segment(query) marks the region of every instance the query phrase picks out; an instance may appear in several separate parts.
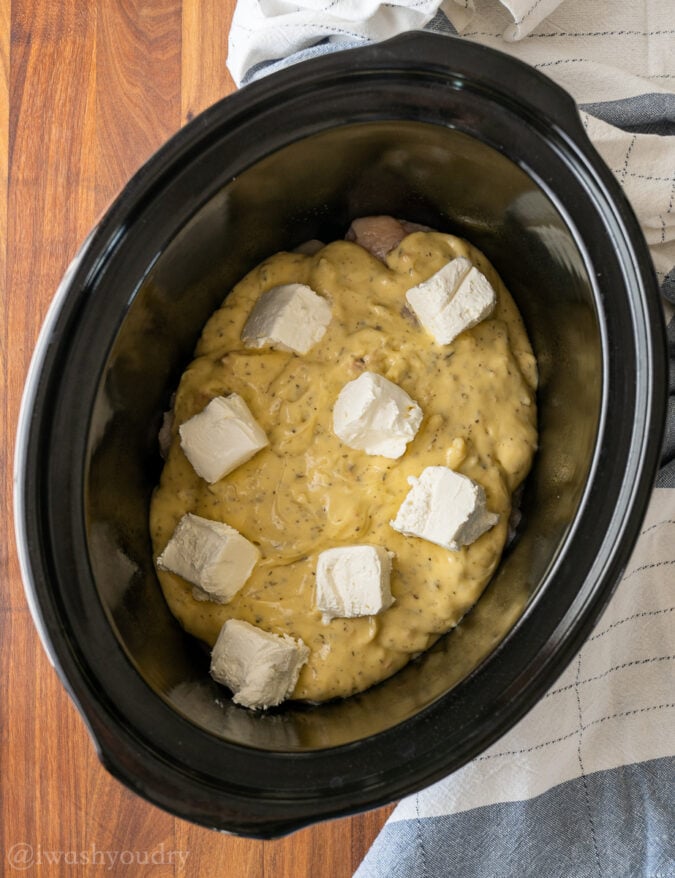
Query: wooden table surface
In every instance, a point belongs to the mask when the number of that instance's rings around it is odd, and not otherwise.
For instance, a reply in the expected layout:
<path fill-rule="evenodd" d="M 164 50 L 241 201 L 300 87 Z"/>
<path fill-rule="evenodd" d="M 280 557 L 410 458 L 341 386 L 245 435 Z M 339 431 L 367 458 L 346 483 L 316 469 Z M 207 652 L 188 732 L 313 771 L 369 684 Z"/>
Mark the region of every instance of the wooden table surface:
<path fill-rule="evenodd" d="M 279 841 L 263 842 L 238 839 L 199 828 L 171 816 L 131 794 L 101 768 L 80 718 L 43 653 L 24 598 L 13 539 L 12 502 L 12 464 L 15 428 L 24 379 L 41 322 L 61 276 L 91 226 L 139 165 L 185 122 L 235 87 L 226 69 L 227 35 L 236 0 L 0 0 L 0 288 L 3 312 L 0 348 L 0 432 L 2 501 L 0 555 L 0 876 L 20 872 L 51 877 L 90 874 L 217 876 L 221 878 L 311 878 L 351 876 L 391 809 L 320 825 Z"/>

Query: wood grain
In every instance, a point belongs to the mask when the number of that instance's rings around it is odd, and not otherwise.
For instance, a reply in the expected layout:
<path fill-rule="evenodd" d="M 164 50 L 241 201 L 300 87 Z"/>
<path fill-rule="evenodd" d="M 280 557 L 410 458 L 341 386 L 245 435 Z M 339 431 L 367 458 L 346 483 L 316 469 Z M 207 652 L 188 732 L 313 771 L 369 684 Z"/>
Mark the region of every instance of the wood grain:
<path fill-rule="evenodd" d="M 309 829 L 305 829 L 290 837 L 267 843 L 265 847 L 265 875 L 272 875 L 279 878 L 293 878 L 297 875 L 311 875 L 311 869 L 321 862 L 335 864 L 336 874 L 351 875 L 351 859 L 351 846 L 352 834 L 350 821 L 342 820 L 318 825 Z"/>
<path fill-rule="evenodd" d="M 97 5 L 96 91 L 97 107 L 96 155 L 97 179 L 97 208 L 103 209 L 144 161 L 180 126 L 181 86 L 181 43 L 182 21 L 180 0 L 114 0 L 98 0 Z"/>
<path fill-rule="evenodd" d="M 14 426 L 27 366 L 44 313 L 63 272 L 93 220 L 94 166 L 89 148 L 95 123 L 92 84 L 94 72 L 95 18 L 85 5 L 45 4 L 37 15 L 34 4 L 16 0 L 11 5 L 8 165 L 7 262 L 4 302 L 9 348 L 5 391 L 10 440 L 3 444 L 4 472 L 10 472 Z M 16 560 L 11 553 L 3 582 L 2 653 L 2 764 L 3 783 L 1 789 L 3 868 L 13 845 L 30 844 L 39 855 L 42 849 L 69 849 L 83 838 L 85 774 L 72 769 L 83 761 L 88 750 L 80 719 L 52 672 L 38 642 L 23 600 Z M 38 875 L 61 875 L 61 869 L 37 862 L 32 871 Z M 3 546 L 11 546 L 11 519 L 3 515 Z M 3 488 L 9 492 L 9 476 Z"/>
<path fill-rule="evenodd" d="M 6 528 L 11 519 L 11 459 L 10 454 L 13 412 L 7 389 L 9 385 L 9 323 L 7 285 L 7 267 L 8 245 L 7 239 L 8 219 L 9 155 L 9 111 L 11 11 L 10 0 L 0 0 L 0 289 L 2 310 L 0 324 L 0 420 L 0 519 Z M 9 581 L 12 561 L 10 557 L 10 541 L 5 538 L 0 545 L 0 582 L 4 584 Z M 5 588 L 0 588 L 0 611 L 9 604 L 9 597 Z"/>
<path fill-rule="evenodd" d="M 226 66 L 228 27 L 230 18 L 221 0 L 183 0 L 182 7 L 183 20 L 182 35 L 182 95 L 181 118 L 183 122 L 189 121 L 209 106 L 236 88 Z"/>
<path fill-rule="evenodd" d="M 137 168 L 183 123 L 235 88 L 225 66 L 232 0 L 0 0 L 0 287 L 2 311 L 0 330 L 0 533 L 0 846 L 0 874 L 13 874 L 10 854 L 34 859 L 15 862 L 26 874 L 49 877 L 97 874 L 250 878 L 347 877 L 353 873 L 391 809 L 318 825 L 276 842 L 239 839 L 205 830 L 171 816 L 136 797 L 102 770 L 82 721 L 43 652 L 25 602 L 13 540 L 11 508 L 13 440 L 23 384 L 39 328 L 62 274 L 91 226 Z"/>
<path fill-rule="evenodd" d="M 8 181 L 6 291 L 4 298 L 4 326 L 9 342 L 5 392 L 8 436 L 3 444 L 6 508 L 9 515 L 11 500 L 11 468 L 14 428 L 27 368 L 42 320 L 60 279 L 94 219 L 94 162 L 90 147 L 96 127 L 93 97 L 95 18 L 84 5 L 45 3 L 43 15 L 35 15 L 35 4 L 26 0 L 13 0 L 11 7 L 11 32 L 9 94 Z M 25 607 L 14 558 L 10 556 L 7 572 L 11 589 L 3 591 L 3 606 Z"/>

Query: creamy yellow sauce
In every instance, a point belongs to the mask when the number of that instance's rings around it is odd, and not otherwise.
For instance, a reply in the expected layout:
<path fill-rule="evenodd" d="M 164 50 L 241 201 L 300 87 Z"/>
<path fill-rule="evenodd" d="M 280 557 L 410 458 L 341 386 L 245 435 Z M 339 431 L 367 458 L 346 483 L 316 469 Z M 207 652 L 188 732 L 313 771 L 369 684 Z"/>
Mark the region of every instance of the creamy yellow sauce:
<path fill-rule="evenodd" d="M 205 326 L 194 360 L 181 378 L 174 405 L 173 441 L 151 505 L 150 523 L 155 555 L 162 552 L 181 517 L 188 512 L 227 523 L 259 546 L 262 557 L 245 586 L 227 605 L 193 599 L 191 585 L 172 573 L 156 571 L 170 609 L 186 630 L 212 646 L 225 620 L 238 617 L 271 632 L 299 637 L 311 650 L 292 697 L 320 701 L 361 691 L 392 674 L 455 625 L 477 600 L 497 566 L 506 540 L 512 493 L 527 475 L 537 443 L 535 398 L 536 363 L 517 308 L 493 267 L 477 249 L 457 237 L 433 232 L 417 232 L 406 237 L 381 263 L 357 244 L 338 240 L 311 256 L 283 252 L 266 260 L 235 287 Z M 469 547 L 453 553 L 421 539 L 400 535 L 389 526 L 409 489 L 408 476 L 417 476 L 428 465 L 445 465 L 475 480 L 485 489 L 489 511 L 499 513 L 499 523 Z M 332 431 L 332 409 L 340 389 L 366 369 L 380 374 L 402 387 L 421 406 L 425 418 L 402 458 L 392 460 L 355 451 L 342 444 Z M 325 625 L 315 605 L 315 572 L 318 553 L 327 548 L 355 544 L 380 545 L 395 553 L 391 582 L 395 603 L 379 616 L 334 620 Z M 180 447 L 177 426 L 204 408 L 212 397 L 238 392 L 269 438 L 270 445 L 216 484 L 209 485 L 197 476 Z M 488 277 L 498 296 L 493 315 L 446 346 L 437 345 L 405 307 L 404 291 L 430 277 L 452 258 L 465 255 Z M 245 350 L 239 337 L 246 319 L 261 293 L 279 284 L 303 282 L 331 302 L 333 318 L 322 340 L 304 356 L 273 350 Z"/>

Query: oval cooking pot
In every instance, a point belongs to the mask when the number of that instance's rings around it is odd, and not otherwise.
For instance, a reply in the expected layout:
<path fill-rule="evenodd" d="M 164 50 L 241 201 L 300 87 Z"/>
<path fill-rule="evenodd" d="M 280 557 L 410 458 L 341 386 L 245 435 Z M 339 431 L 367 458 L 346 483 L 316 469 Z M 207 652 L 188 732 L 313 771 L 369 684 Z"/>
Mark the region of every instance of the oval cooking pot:
<path fill-rule="evenodd" d="M 173 137 L 133 178 L 86 241 L 61 284 L 36 350 L 22 408 L 16 458 L 16 514 L 18 543 L 28 599 L 46 650 L 86 722 L 103 764 L 129 788 L 169 811 L 206 826 L 259 837 L 278 836 L 311 822 L 387 803 L 438 780 L 480 753 L 525 714 L 573 657 L 611 595 L 630 554 L 649 498 L 662 438 L 666 381 L 664 334 L 656 284 L 644 238 L 618 185 L 590 145 L 571 98 L 538 72 L 498 52 L 444 36 L 416 33 L 297 65 L 246 87 L 207 110 Z M 147 521 L 150 495 L 161 470 L 156 439 L 162 416 L 207 318 L 234 283 L 265 256 L 312 238 L 340 238 L 353 217 L 384 212 L 467 237 L 487 254 L 514 294 L 538 357 L 540 449 L 523 495 L 520 530 L 483 597 L 457 628 L 392 679 L 346 701 L 313 706 L 290 703 L 263 715 L 236 707 L 208 675 L 208 656 L 169 614 L 155 577 Z"/>

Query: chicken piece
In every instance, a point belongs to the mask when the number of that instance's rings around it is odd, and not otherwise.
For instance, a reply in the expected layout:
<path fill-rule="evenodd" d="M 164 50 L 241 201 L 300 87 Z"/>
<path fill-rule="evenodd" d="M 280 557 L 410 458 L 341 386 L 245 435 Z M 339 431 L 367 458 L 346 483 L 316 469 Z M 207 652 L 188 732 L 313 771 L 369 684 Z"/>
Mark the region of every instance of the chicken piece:
<path fill-rule="evenodd" d="M 371 216 L 354 219 L 346 235 L 346 240 L 352 241 L 366 249 L 379 260 L 384 261 L 386 254 L 396 247 L 407 234 L 402 224 L 392 216 Z"/>
<path fill-rule="evenodd" d="M 384 262 L 386 254 L 392 250 L 408 235 L 418 231 L 433 231 L 430 227 L 418 223 L 401 220 L 385 215 L 358 218 L 354 220 L 345 236 L 346 240 L 357 243 L 377 258 Z"/>

